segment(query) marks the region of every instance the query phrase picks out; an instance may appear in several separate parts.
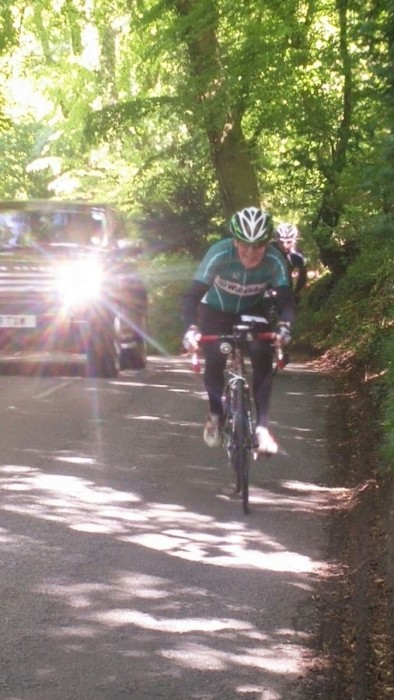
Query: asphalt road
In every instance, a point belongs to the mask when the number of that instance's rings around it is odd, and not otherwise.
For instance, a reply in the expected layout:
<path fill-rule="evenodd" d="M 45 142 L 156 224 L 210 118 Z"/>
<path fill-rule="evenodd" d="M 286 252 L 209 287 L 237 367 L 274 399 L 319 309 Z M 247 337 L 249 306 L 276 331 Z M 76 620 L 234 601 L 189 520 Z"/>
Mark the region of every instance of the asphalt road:
<path fill-rule="evenodd" d="M 330 494 L 324 483 L 328 466 L 325 443 L 325 412 L 330 392 L 329 380 L 301 365 L 291 365 L 275 379 L 270 424 L 281 445 L 281 455 L 252 464 L 251 515 L 243 516 L 240 500 L 232 496 L 230 472 L 224 451 L 205 447 L 201 435 L 206 406 L 201 377 L 192 374 L 187 360 L 150 358 L 146 371 L 122 373 L 118 380 L 90 380 L 76 376 L 26 376 L 22 371 L 0 375 L 1 500 L 0 655 L 0 700 L 303 700 L 303 682 L 314 659 L 315 589 L 327 566 L 325 520 Z"/>

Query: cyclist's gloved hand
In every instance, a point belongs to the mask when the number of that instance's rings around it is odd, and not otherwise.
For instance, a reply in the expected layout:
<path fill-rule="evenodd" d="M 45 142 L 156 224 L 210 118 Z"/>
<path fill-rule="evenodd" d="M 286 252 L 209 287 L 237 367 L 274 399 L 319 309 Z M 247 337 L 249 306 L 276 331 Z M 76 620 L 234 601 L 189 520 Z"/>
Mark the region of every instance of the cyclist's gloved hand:
<path fill-rule="evenodd" d="M 276 328 L 276 331 L 280 345 L 283 347 L 288 346 L 291 341 L 291 337 L 290 324 L 286 322 L 279 322 Z"/>
<path fill-rule="evenodd" d="M 197 350 L 200 337 L 201 337 L 201 333 L 197 325 L 191 325 L 186 332 L 183 338 L 183 345 L 186 350 L 190 352 L 190 351 Z"/>

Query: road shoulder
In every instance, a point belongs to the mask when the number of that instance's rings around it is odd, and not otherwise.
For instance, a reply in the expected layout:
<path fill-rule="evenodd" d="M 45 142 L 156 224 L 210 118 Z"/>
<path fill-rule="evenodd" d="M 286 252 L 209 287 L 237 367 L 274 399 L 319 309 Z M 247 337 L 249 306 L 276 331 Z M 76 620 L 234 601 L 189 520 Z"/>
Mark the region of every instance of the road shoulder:
<path fill-rule="evenodd" d="M 321 583 L 317 598 L 319 627 L 316 631 L 317 664 L 307 683 L 307 696 L 326 700 L 392 700 L 394 693 L 394 597 L 393 593 L 394 567 L 393 511 L 394 495 L 393 481 L 383 477 L 379 472 L 378 446 L 379 434 L 371 419 L 373 415 L 373 398 L 369 387 L 355 374 L 334 373 L 336 391 L 329 408 L 327 418 L 327 439 L 330 467 L 327 477 L 329 486 L 339 489 L 328 523 L 328 559 L 332 562 L 330 576 Z"/>

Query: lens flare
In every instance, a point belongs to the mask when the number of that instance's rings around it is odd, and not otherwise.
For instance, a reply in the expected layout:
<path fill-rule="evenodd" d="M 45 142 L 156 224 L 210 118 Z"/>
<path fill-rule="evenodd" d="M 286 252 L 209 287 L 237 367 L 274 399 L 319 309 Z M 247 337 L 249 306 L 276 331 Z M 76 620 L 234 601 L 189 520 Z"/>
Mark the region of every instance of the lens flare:
<path fill-rule="evenodd" d="M 81 261 L 70 263 L 61 267 L 57 270 L 56 281 L 56 285 L 59 292 L 67 305 L 74 305 L 83 304 L 100 296 L 103 276 L 101 267 L 96 259 L 88 261 Z"/>

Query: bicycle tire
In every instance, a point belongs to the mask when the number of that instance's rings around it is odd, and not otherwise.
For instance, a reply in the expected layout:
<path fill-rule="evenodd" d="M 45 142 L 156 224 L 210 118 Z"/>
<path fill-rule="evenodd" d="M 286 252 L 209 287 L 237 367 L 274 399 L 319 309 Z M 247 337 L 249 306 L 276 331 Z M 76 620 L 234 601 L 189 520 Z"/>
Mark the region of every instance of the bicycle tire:
<path fill-rule="evenodd" d="M 232 418 L 233 414 L 233 408 L 232 389 L 228 383 L 225 388 L 224 394 L 223 407 L 223 445 L 226 449 L 230 462 L 231 464 L 231 455 L 233 443 L 233 422 Z"/>
<path fill-rule="evenodd" d="M 236 472 L 237 492 L 242 494 L 243 514 L 249 514 L 249 473 L 250 451 L 249 421 L 247 400 L 248 398 L 243 380 L 239 380 L 236 384 L 235 389 L 235 405 L 234 428 L 235 446 L 234 457 Z"/>
<path fill-rule="evenodd" d="M 237 467 L 237 461 L 236 457 L 237 447 L 234 418 L 235 412 L 235 397 L 236 391 L 234 387 L 227 383 L 225 390 L 224 401 L 224 415 L 223 438 L 223 443 L 227 453 L 231 470 L 235 478 L 235 492 L 239 494 L 241 490 L 241 482 L 239 476 L 239 471 Z"/>

